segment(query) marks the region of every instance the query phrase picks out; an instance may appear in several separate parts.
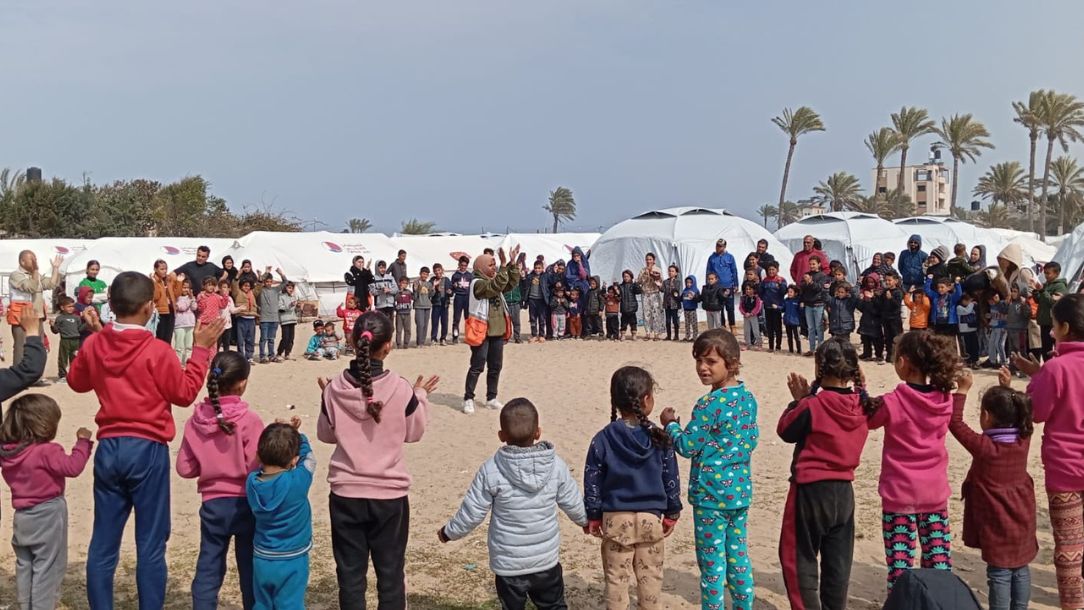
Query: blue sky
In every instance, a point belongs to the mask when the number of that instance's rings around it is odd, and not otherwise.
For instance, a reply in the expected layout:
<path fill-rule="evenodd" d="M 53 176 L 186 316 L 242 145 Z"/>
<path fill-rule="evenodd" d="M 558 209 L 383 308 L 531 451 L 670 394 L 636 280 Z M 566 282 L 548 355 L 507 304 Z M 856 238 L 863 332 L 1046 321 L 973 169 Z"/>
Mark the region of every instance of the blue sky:
<path fill-rule="evenodd" d="M 0 167 L 42 166 L 48 176 L 105 181 L 143 176 L 164 181 L 201 173 L 234 208 L 271 205 L 338 230 L 349 217 L 365 217 L 389 233 L 408 217 L 435 221 L 441 229 L 464 232 L 542 229 L 550 222 L 541 207 L 555 185 L 572 187 L 580 209 L 573 229 L 594 230 L 647 209 L 678 204 L 711 205 L 752 217 L 757 207 L 777 201 L 787 139 L 769 120 L 787 106 L 809 105 L 822 114 L 829 131 L 801 139 L 787 196 L 805 198 L 817 182 L 836 170 L 850 171 L 869 184 L 872 164 L 862 140 L 904 104 L 925 106 L 935 118 L 968 111 L 987 124 L 997 147 L 961 173 L 960 203 L 967 203 L 977 176 L 994 161 L 1027 160 L 1027 134 L 1012 122 L 1011 103 L 1039 87 L 1083 95 L 1084 3 L 1068 0 L 1023 5 L 1005 0 L 946 2 L 759 2 L 618 0 L 523 2 L 480 0 L 245 2 L 234 0 L 162 2 L 19 0 L 4 7 L 0 55 L 5 85 L 0 101 L 5 127 L 0 146 Z M 914 144 L 910 158 L 924 158 L 931 139 Z"/>

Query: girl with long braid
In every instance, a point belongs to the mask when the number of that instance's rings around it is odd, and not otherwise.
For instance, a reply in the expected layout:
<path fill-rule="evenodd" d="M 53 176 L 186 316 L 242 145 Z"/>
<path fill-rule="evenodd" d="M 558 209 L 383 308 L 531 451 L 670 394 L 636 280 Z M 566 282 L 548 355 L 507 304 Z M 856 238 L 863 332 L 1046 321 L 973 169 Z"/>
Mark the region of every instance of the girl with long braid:
<path fill-rule="evenodd" d="M 605 603 L 608 610 L 626 610 L 629 606 L 629 585 L 635 579 L 640 609 L 653 610 L 660 608 L 664 557 L 664 538 L 672 532 L 682 509 L 677 461 L 667 434 L 648 420 L 654 406 L 655 382 L 648 371 L 632 365 L 616 370 L 611 379 L 611 423 L 595 436 L 588 451 L 584 473 L 584 500 L 588 521 L 585 531 L 603 540 L 601 550 L 605 580 Z"/>
<path fill-rule="evenodd" d="M 335 378 L 318 380 L 323 393 L 317 432 L 319 440 L 336 446 L 329 462 L 329 480 L 331 491 L 329 503 L 333 552 L 336 563 L 339 589 L 339 607 L 344 609 L 365 608 L 366 576 L 371 555 L 377 577 L 378 600 L 380 608 L 406 608 L 405 555 L 409 529 L 409 491 L 411 480 L 404 461 L 404 444 L 421 440 L 429 418 L 428 395 L 436 389 L 439 377 L 418 377 L 414 384 L 384 368 L 384 362 L 394 346 L 392 321 L 380 311 L 368 311 L 356 319 L 350 339 L 356 354 L 349 367 Z"/>
<path fill-rule="evenodd" d="M 738 377 L 741 365 L 739 344 L 734 335 L 723 329 L 714 329 L 701 334 L 694 343 L 692 353 L 701 383 L 711 387 L 711 391 L 695 403 L 688 425 L 683 430 L 673 409 L 664 409 L 659 418 L 679 454 L 692 460 L 687 496 L 694 512 L 696 557 L 701 574 L 701 607 L 706 608 L 724 608 L 724 588 L 729 592 L 734 610 L 751 610 L 754 602 L 754 582 L 747 542 L 747 517 L 752 498 L 751 455 L 758 443 L 757 400 Z"/>
<path fill-rule="evenodd" d="M 201 543 L 191 592 L 194 607 L 215 607 L 226 570 L 227 554 L 232 537 L 244 609 L 249 610 L 255 605 L 252 570 L 255 521 L 246 497 L 245 484 L 247 475 L 260 467 L 257 446 L 265 424 L 242 398 L 247 387 L 250 365 L 238 352 L 224 351 L 214 356 L 207 382 L 208 397 L 197 406 L 186 425 L 176 467 L 177 473 L 184 478 L 196 478 L 198 490 L 202 496 L 200 515 Z"/>

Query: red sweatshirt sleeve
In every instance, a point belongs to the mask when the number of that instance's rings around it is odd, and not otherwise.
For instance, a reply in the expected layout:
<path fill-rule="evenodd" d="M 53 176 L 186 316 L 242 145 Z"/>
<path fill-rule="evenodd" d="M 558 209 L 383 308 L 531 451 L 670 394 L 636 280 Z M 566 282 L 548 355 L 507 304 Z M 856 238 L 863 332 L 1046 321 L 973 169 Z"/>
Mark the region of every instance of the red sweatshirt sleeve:
<path fill-rule="evenodd" d="M 985 437 L 971 429 L 964 420 L 964 410 L 967 396 L 963 394 L 953 394 L 953 412 L 950 420 L 949 431 L 964 448 L 974 456 L 981 455 L 988 446 L 984 443 Z"/>
<path fill-rule="evenodd" d="M 92 444 L 89 439 L 79 439 L 75 444 L 70 455 L 66 454 L 62 446 L 55 444 L 51 445 L 50 450 L 45 457 L 44 461 L 47 468 L 51 473 L 70 478 L 76 477 L 83 472 L 91 454 Z"/>
<path fill-rule="evenodd" d="M 156 365 L 156 370 L 161 373 L 155 377 L 160 392 L 163 398 L 174 405 L 188 407 L 195 401 L 204 384 L 212 354 L 208 348 L 198 346 L 193 348 L 186 366 L 182 369 L 180 363 L 171 352 L 162 352 L 163 356 Z"/>

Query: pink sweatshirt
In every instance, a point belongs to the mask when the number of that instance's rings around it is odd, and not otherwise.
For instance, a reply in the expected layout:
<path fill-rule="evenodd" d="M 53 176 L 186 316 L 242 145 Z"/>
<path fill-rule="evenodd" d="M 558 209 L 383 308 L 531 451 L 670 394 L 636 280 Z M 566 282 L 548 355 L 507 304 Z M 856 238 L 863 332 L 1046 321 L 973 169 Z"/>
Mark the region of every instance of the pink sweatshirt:
<path fill-rule="evenodd" d="M 1026 390 L 1032 401 L 1034 422 L 1045 423 L 1042 441 L 1042 459 L 1045 471 L 1047 490 L 1053 492 L 1084 492 L 1084 404 L 1084 342 L 1060 342 L 1056 348 L 1057 356 L 1043 365 L 1039 372 L 1033 376 Z"/>
<path fill-rule="evenodd" d="M 319 440 L 337 445 L 329 461 L 329 482 L 333 493 L 342 497 L 377 499 L 393 499 L 407 496 L 411 482 L 404 460 L 404 444 L 420 441 L 429 419 L 429 404 L 425 390 L 415 390 L 407 380 L 388 370 L 373 379 L 374 400 L 383 402 L 379 424 L 366 411 L 366 402 L 360 388 L 355 385 L 349 373 L 345 372 L 334 378 L 325 389 L 317 430 Z"/>
<path fill-rule="evenodd" d="M 186 424 L 176 466 L 177 473 L 184 478 L 197 478 L 197 486 L 204 502 L 222 497 L 246 497 L 245 482 L 249 473 L 259 468 L 257 449 L 259 438 L 264 428 L 261 418 L 254 412 L 249 410 L 247 403 L 238 396 L 222 396 L 219 401 L 226 421 L 234 423 L 235 427 L 233 435 L 228 434 L 219 427 L 212 404 L 207 398 L 197 406 Z"/>
<path fill-rule="evenodd" d="M 932 390 L 924 392 L 906 383 L 901 383 L 895 390 L 883 396 L 884 404 L 869 420 L 870 429 L 885 428 L 879 489 L 884 512 L 907 514 L 926 513 L 946 510 L 951 492 L 947 478 L 948 457 L 946 438 L 953 409 L 953 400 L 949 393 Z"/>
<path fill-rule="evenodd" d="M 30 508 L 47 501 L 64 495 L 65 487 L 65 478 L 73 478 L 82 473 L 90 457 L 93 443 L 86 439 L 78 439 L 75 444 L 70 455 L 66 454 L 64 448 L 57 442 L 34 443 L 15 453 L 6 455 L 16 449 L 17 445 L 9 444 L 2 447 L 4 455 L 0 456 L 0 468 L 3 478 L 11 490 L 12 504 L 16 510 Z"/>

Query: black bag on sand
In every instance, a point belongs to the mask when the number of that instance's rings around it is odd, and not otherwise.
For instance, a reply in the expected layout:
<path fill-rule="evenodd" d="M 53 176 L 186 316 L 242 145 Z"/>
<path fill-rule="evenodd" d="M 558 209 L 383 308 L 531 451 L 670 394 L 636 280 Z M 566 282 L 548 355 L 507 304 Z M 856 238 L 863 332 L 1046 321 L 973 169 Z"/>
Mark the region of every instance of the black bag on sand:
<path fill-rule="evenodd" d="M 883 610 L 983 610 L 971 589 L 957 576 L 949 571 L 932 569 L 918 569 L 904 572 L 896 581 L 891 593 L 883 606 Z"/>

